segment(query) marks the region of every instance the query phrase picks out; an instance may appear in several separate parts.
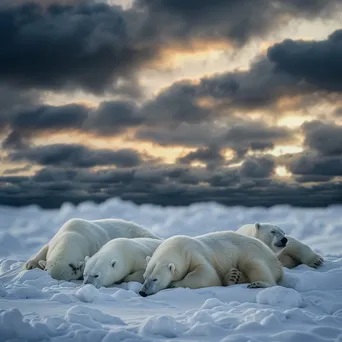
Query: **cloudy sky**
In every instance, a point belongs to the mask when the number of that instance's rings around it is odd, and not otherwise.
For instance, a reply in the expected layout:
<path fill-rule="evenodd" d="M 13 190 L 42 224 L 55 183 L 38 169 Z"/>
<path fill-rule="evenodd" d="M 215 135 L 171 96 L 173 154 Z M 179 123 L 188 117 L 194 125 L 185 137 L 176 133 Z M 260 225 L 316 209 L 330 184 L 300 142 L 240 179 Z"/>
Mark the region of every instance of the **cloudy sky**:
<path fill-rule="evenodd" d="M 226 205 L 267 206 L 278 204 L 289 204 L 299 206 L 322 206 L 342 202 L 342 4 L 340 0 L 112 0 L 104 1 L 68 0 L 1 0 L 0 10 L 0 204 L 16 206 L 34 204 L 47 208 L 59 207 L 63 202 L 102 201 L 116 196 L 139 203 L 152 203 L 164 205 L 184 205 L 204 201 L 216 201 Z"/>

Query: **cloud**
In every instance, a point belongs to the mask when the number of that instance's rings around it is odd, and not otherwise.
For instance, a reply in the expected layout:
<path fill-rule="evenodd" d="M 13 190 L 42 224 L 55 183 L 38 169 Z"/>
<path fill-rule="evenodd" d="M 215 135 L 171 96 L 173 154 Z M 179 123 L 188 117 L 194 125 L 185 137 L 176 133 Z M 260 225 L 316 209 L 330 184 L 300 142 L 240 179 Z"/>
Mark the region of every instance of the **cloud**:
<path fill-rule="evenodd" d="M 331 122 L 327 123 L 317 120 L 307 122 L 302 125 L 302 129 L 305 136 L 304 145 L 310 149 L 316 151 L 322 155 L 327 156 L 342 155 L 342 126 Z"/>
<path fill-rule="evenodd" d="M 180 0 L 136 0 L 135 8 L 146 10 L 149 14 L 142 27 L 142 34 L 168 40 L 179 42 L 193 39 L 206 40 L 225 40 L 233 42 L 239 45 L 246 43 L 251 37 L 259 37 L 280 25 L 288 22 L 292 19 L 297 18 L 329 17 L 340 3 L 336 0 L 327 0 L 323 2 L 319 0 L 310 1 L 264 0 L 191 0 L 184 1 Z"/>
<path fill-rule="evenodd" d="M 46 165 L 66 167 L 85 168 L 107 165 L 114 165 L 118 167 L 133 167 L 142 164 L 144 161 L 143 157 L 137 151 L 130 149 L 113 150 L 105 149 L 98 149 L 96 150 L 90 149 L 82 145 L 57 144 L 34 147 L 10 153 L 7 158 L 12 162 L 27 161 L 41 165 Z"/>
<path fill-rule="evenodd" d="M 126 129 L 135 127 L 144 121 L 137 106 L 132 101 L 109 101 L 101 103 L 97 108 L 90 108 L 83 105 L 75 104 L 71 104 L 59 106 L 44 105 L 30 106 L 25 109 L 23 108 L 18 111 L 13 111 L 6 116 L 2 117 L 4 131 L 9 132 L 2 144 L 2 148 L 13 148 L 17 149 L 29 145 L 31 140 L 38 136 L 47 132 L 64 132 L 68 130 L 87 132 L 100 136 L 114 136 L 123 133 Z"/>
<path fill-rule="evenodd" d="M 0 134 L 6 131 L 8 122 L 10 116 L 17 112 L 21 110 L 30 108 L 39 104 L 40 100 L 39 94 L 34 91 L 24 91 L 18 92 L 18 90 L 14 88 L 7 85 L 0 85 Z"/>
<path fill-rule="evenodd" d="M 84 3 L 73 6 L 64 6 L 56 5 L 44 9 L 38 5 L 33 3 L 20 6 L 0 8 L 0 29 L 3 34 L 1 40 L 2 48 L 0 52 L 0 76 L 2 81 L 20 88 L 33 88 L 53 90 L 66 90 L 81 89 L 97 94 L 101 94 L 107 90 L 126 93 L 131 91 L 131 95 L 138 96 L 139 88 L 135 81 L 134 73 L 141 65 L 155 55 L 154 49 L 135 40 L 130 34 L 124 11 L 119 7 L 102 4 Z"/>
<path fill-rule="evenodd" d="M 274 172 L 275 166 L 275 161 L 269 156 L 264 156 L 259 158 L 253 157 L 249 157 L 242 163 L 240 173 L 242 177 L 251 178 L 268 178 L 272 176 Z"/>
<path fill-rule="evenodd" d="M 294 40 L 288 39 L 280 43 L 278 43 L 268 49 L 268 58 L 275 64 L 277 68 L 306 82 L 315 86 L 319 89 L 330 91 L 342 92 L 342 69 L 340 61 L 342 58 L 342 30 L 337 30 L 328 36 L 327 40 L 317 41 L 312 41 Z"/>
<path fill-rule="evenodd" d="M 177 159 L 177 162 L 183 164 L 190 164 L 193 162 L 201 162 L 206 164 L 207 168 L 211 170 L 217 168 L 225 163 L 225 158 L 222 153 L 220 149 L 216 146 L 211 146 L 197 149 L 196 151 L 190 152 L 184 156 Z"/>
<path fill-rule="evenodd" d="M 0 4 L 0 6 L 7 7 L 11 6 L 15 6 L 33 3 L 35 3 L 46 6 L 55 5 L 57 4 L 62 5 L 73 5 L 86 2 L 88 1 L 80 0 L 2 0 Z M 88 3 L 94 2 L 93 0 L 89 0 Z"/>
<path fill-rule="evenodd" d="M 20 131 L 33 131 L 37 132 L 47 130 L 59 130 L 67 128 L 70 129 L 75 129 L 81 126 L 88 116 L 89 109 L 81 105 L 71 104 L 70 105 L 60 106 L 53 106 L 45 105 L 39 106 L 30 110 L 23 110 L 10 117 L 9 123 L 12 129 Z"/>
<path fill-rule="evenodd" d="M 183 81 L 177 82 L 160 92 L 156 97 L 145 104 L 142 110 L 152 120 L 159 122 L 179 122 L 190 123 L 211 121 L 222 117 L 226 118 L 231 116 L 236 112 L 246 111 L 265 110 L 265 114 L 273 115 L 278 101 L 283 97 L 294 97 L 300 95 L 312 94 L 317 88 L 301 82 L 301 79 L 278 69 L 264 56 L 260 56 L 252 62 L 248 70 L 227 72 L 204 77 L 194 83 L 190 81 Z"/>
<path fill-rule="evenodd" d="M 261 151 L 273 148 L 276 144 L 295 140 L 295 131 L 284 127 L 270 126 L 263 121 L 249 120 L 242 120 L 236 117 L 232 117 L 227 119 L 225 123 L 217 122 L 194 124 L 180 123 L 177 128 L 171 129 L 166 126 L 162 127 L 143 127 L 137 130 L 136 139 L 151 141 L 166 146 L 175 146 L 179 145 L 192 147 L 196 147 L 212 145 L 222 148 L 229 148 L 233 150 L 237 156 L 241 157 L 249 151 Z"/>
<path fill-rule="evenodd" d="M 105 136 L 107 135 L 111 136 L 116 135 L 125 131 L 125 129 L 132 128 L 140 125 L 145 120 L 139 112 L 139 108 L 132 102 L 126 101 L 119 101 L 113 102 L 108 101 L 100 104 L 96 111 L 91 113 L 83 128 L 85 130 L 93 132 L 99 135 Z"/>
<path fill-rule="evenodd" d="M 181 1 L 157 0 L 149 1 L 143 0 L 134 2 L 133 7 L 125 10 L 122 7 L 89 1 L 65 0 L 51 6 L 46 6 L 46 2 L 38 1 L 34 3 L 23 1 L 16 1 L 15 6 L 3 4 L 0 8 L 0 29 L 2 33 L 0 57 L 0 75 L 2 82 L 24 89 L 33 88 L 52 91 L 81 89 L 98 95 L 108 92 L 112 92 L 135 98 L 142 95 L 137 75 L 141 69 L 159 59 L 162 51 L 175 45 L 186 48 L 195 40 L 207 42 L 218 40 L 239 45 L 244 44 L 254 37 L 261 37 L 281 24 L 287 23 L 294 18 L 309 18 L 327 16 L 337 13 L 338 0 L 313 1 L 311 2 L 279 0 L 275 1 L 259 0 L 247 0 L 242 2 L 237 0 L 187 1 L 185 6 Z M 44 2 L 46 7 L 40 7 Z"/>
<path fill-rule="evenodd" d="M 296 175 L 322 176 L 342 176 L 342 155 L 336 156 L 323 157 L 318 154 L 307 153 L 309 154 L 300 154 L 296 156 L 291 160 L 289 168 L 292 173 Z"/>
<path fill-rule="evenodd" d="M 329 180 L 329 178 L 337 177 L 342 175 L 342 150 L 341 146 L 342 142 L 341 138 L 342 132 L 342 126 L 329 122 L 315 121 L 305 122 L 301 127 L 304 137 L 304 145 L 305 149 L 303 152 L 292 155 L 282 156 L 280 162 L 285 164 L 294 175 L 299 176 L 295 179 L 300 182 L 316 181 L 316 182 Z"/>
<path fill-rule="evenodd" d="M 338 109 L 337 107 L 333 114 L 336 118 L 337 116 L 337 118 L 342 117 L 342 107 L 338 107 Z"/>
<path fill-rule="evenodd" d="M 126 169 L 116 169 L 93 171 L 78 169 L 45 168 L 37 172 L 36 176 L 28 177 L 0 176 L 0 204 L 20 206 L 35 203 L 45 208 L 55 208 L 67 201 L 75 204 L 85 201 L 93 201 L 98 203 L 115 196 L 138 203 L 151 203 L 161 205 L 188 205 L 195 202 L 214 201 L 225 205 L 262 206 L 271 206 L 275 204 L 285 204 L 290 203 L 296 206 L 323 206 L 341 201 L 342 184 L 337 182 L 308 185 L 291 184 L 261 177 L 262 172 L 256 174 L 259 178 L 244 179 L 239 177 L 239 169 L 222 169 L 212 172 L 205 169 L 191 168 L 184 168 L 167 165 L 161 165 L 154 167 L 138 167 L 134 170 Z"/>

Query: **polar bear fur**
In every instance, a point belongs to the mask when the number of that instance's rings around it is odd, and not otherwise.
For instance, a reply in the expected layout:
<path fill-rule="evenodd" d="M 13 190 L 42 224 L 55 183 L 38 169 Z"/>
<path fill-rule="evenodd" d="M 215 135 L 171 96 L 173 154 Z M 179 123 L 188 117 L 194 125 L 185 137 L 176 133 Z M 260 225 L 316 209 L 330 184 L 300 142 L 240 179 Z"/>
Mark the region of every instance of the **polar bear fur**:
<path fill-rule="evenodd" d="M 243 235 L 257 238 L 263 242 L 273 250 L 284 267 L 293 268 L 301 264 L 305 264 L 311 267 L 316 268 L 320 266 L 324 261 L 323 257 L 313 251 L 310 247 L 294 238 L 285 234 L 278 226 L 265 223 L 256 223 L 254 224 L 247 224 L 239 228 L 236 232 Z"/>
<path fill-rule="evenodd" d="M 148 237 L 154 239 L 161 239 L 142 227 L 135 223 L 118 219 L 84 220 L 85 219 L 74 218 L 66 222 L 57 232 L 48 244 L 44 245 L 34 257 L 26 262 L 24 266 L 25 269 L 39 268 L 47 270 L 52 277 L 58 280 L 74 280 L 82 278 L 84 266 L 85 257 L 94 255 L 103 245 L 112 239 L 123 237 L 129 238 L 144 237 Z"/>
<path fill-rule="evenodd" d="M 210 233 L 193 237 L 178 235 L 167 239 L 162 242 L 151 257 L 147 257 L 147 266 L 144 275 L 145 280 L 139 295 L 145 296 L 153 294 L 168 287 L 182 287 L 197 288 L 235 284 L 238 280 L 234 279 L 235 273 L 230 270 L 239 269 L 247 276 L 246 282 L 250 282 L 248 288 L 267 287 L 276 285 L 283 277 L 283 269 L 281 264 L 270 248 L 257 239 L 228 231 Z"/>
<path fill-rule="evenodd" d="M 153 254 L 157 247 L 161 244 L 162 240 L 147 238 L 135 238 L 131 239 L 125 238 L 117 238 L 108 242 L 96 253 L 90 259 L 87 255 L 85 259 L 85 264 L 83 276 L 84 280 L 84 284 L 92 284 L 98 288 L 102 286 L 109 286 L 115 283 L 134 281 L 143 283 L 144 279 L 143 276 L 146 266 L 146 257 Z"/>

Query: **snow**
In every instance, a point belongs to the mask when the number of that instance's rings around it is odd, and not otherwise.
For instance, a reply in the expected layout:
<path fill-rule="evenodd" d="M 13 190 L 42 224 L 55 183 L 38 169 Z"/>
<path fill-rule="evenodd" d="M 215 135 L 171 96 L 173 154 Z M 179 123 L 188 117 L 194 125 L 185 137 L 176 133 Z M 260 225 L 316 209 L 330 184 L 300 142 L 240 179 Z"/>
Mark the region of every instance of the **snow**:
<path fill-rule="evenodd" d="M 130 341 L 232 341 L 236 342 L 293 341 L 304 342 L 329 341 L 342 342 L 342 206 L 331 206 L 327 208 L 303 209 L 286 206 L 275 206 L 269 209 L 263 208 L 224 207 L 214 203 L 205 203 L 176 208 L 147 205 L 138 206 L 118 199 L 111 199 L 99 205 L 89 202 L 75 206 L 67 202 L 58 210 L 42 210 L 35 206 L 19 208 L 0 207 L 0 341 L 89 341 L 93 342 Z M 227 287 L 213 287 L 194 290 L 182 288 L 167 289 L 145 299 L 138 295 L 141 284 L 134 282 L 121 284 L 115 287 L 97 289 L 89 284 L 82 286 L 81 281 L 66 282 L 54 280 L 44 271 L 37 269 L 26 271 L 22 269 L 24 262 L 52 237 L 64 222 L 73 217 L 96 219 L 113 217 L 136 221 L 157 234 L 165 238 L 176 234 L 197 235 L 216 230 L 234 230 L 246 223 L 271 222 L 280 226 L 289 234 L 308 244 L 325 257 L 325 263 L 317 270 L 301 265 L 292 270 L 285 269 L 286 276 L 282 286 L 264 289 L 248 289 L 246 284 Z"/>

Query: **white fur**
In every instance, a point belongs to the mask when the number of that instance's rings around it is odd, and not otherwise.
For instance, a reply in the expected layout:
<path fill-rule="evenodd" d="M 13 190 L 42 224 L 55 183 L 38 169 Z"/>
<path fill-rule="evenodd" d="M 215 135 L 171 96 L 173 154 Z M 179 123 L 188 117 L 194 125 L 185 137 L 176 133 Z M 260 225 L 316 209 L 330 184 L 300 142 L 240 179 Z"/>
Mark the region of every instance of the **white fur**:
<path fill-rule="evenodd" d="M 146 266 L 146 257 L 153 254 L 156 248 L 161 244 L 162 240 L 147 238 L 136 238 L 132 239 L 122 238 L 117 238 L 108 242 L 96 253 L 91 258 L 86 258 L 86 262 L 83 275 L 84 280 L 84 284 L 90 283 L 98 288 L 102 286 L 109 286 L 115 283 L 124 282 L 135 281 L 143 283 L 143 276 Z"/>
<path fill-rule="evenodd" d="M 285 234 L 278 226 L 265 223 L 257 223 L 255 224 L 248 224 L 239 228 L 236 232 L 243 235 L 257 238 L 271 248 L 283 265 L 284 267 L 293 268 L 301 264 L 305 264 L 311 267 L 316 268 L 322 264 L 325 260 L 320 255 L 313 251 L 310 247 L 294 238 Z M 285 237 L 287 241 L 286 245 L 279 247 L 281 240 Z"/>
<path fill-rule="evenodd" d="M 38 267 L 47 270 L 52 277 L 59 280 L 73 280 L 81 278 L 83 273 L 85 257 L 94 255 L 103 245 L 112 239 L 123 237 L 129 238 L 142 237 L 147 237 L 157 239 L 159 238 L 141 226 L 137 224 L 119 219 L 110 219 L 94 220 L 90 221 L 76 218 L 68 221 L 59 229 L 55 235 L 32 259 L 28 260 L 24 266 L 27 270 Z"/>
<path fill-rule="evenodd" d="M 242 277 L 236 275 L 235 270 L 240 270 L 245 276 L 244 282 L 252 282 L 248 287 L 267 287 L 276 285 L 283 275 L 283 269 L 275 254 L 265 244 L 254 238 L 243 236 L 234 232 L 226 231 L 210 233 L 194 237 L 179 235 L 164 240 L 156 250 L 151 258 L 147 258 L 148 263 L 144 275 L 145 280 L 140 294 L 144 296 L 153 294 L 168 287 L 183 287 L 196 288 L 227 285 L 240 282 Z"/>

